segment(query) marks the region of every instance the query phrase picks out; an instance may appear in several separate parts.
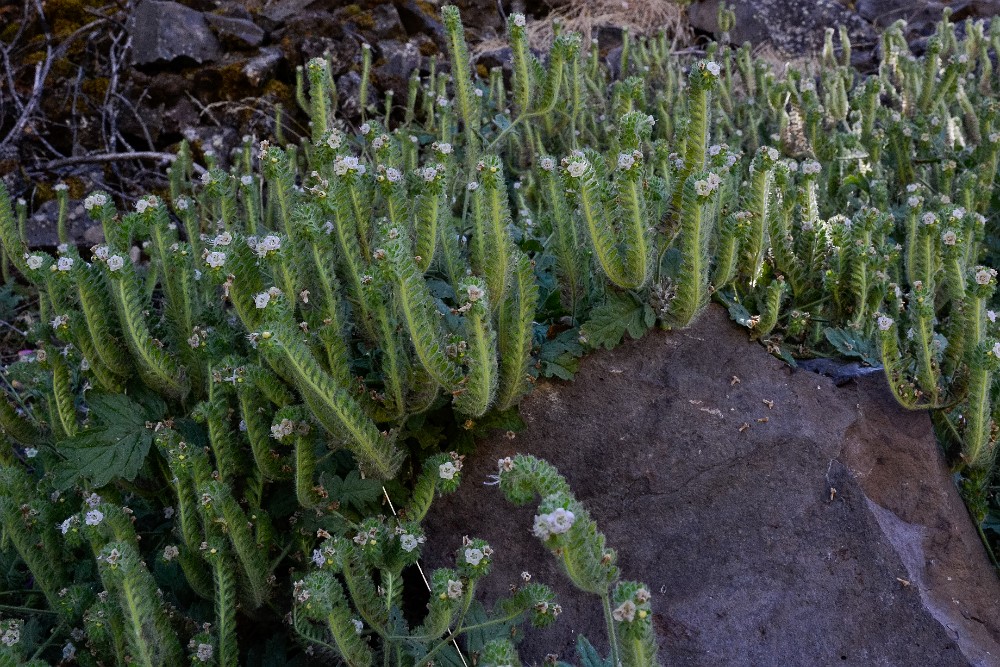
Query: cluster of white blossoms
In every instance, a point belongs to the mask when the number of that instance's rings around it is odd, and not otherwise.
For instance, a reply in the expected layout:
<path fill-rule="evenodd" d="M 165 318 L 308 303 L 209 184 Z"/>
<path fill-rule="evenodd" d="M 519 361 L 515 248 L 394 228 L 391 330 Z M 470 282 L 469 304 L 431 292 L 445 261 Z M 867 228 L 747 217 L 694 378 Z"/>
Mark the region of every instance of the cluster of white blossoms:
<path fill-rule="evenodd" d="M 944 245 L 953 246 L 957 244 L 958 238 L 957 233 L 953 230 L 948 229 L 944 232 L 941 237 L 942 242 Z"/>
<path fill-rule="evenodd" d="M 801 167 L 801 171 L 803 175 L 814 175 L 819 174 L 822 170 L 822 166 L 817 160 L 806 160 Z"/>
<path fill-rule="evenodd" d="M 418 172 L 422 179 L 426 182 L 433 182 L 439 178 L 439 176 L 443 175 L 445 171 L 443 165 L 438 165 L 434 166 L 428 166 L 421 169 Z"/>
<path fill-rule="evenodd" d="M 880 331 L 888 331 L 892 327 L 894 323 L 893 319 L 887 316 L 883 315 L 879 315 L 877 318 L 877 325 Z"/>
<path fill-rule="evenodd" d="M 337 176 L 344 176 L 351 172 L 355 172 L 359 175 L 364 175 L 367 170 L 365 165 L 360 162 L 358 157 L 354 156 L 342 156 L 335 161 L 334 166 L 334 171 Z"/>
<path fill-rule="evenodd" d="M 295 421 L 285 418 L 278 423 L 271 425 L 271 437 L 277 440 L 281 440 L 286 437 L 291 435 L 296 431 L 297 425 Z"/>
<path fill-rule="evenodd" d="M 525 15 L 520 13 L 515 13 L 512 20 L 514 25 L 518 27 L 526 27 L 526 19 Z"/>
<path fill-rule="evenodd" d="M 273 235 L 269 235 L 251 245 L 259 257 L 265 257 L 274 252 L 280 250 L 281 244 L 281 240 L 279 236 Z"/>
<path fill-rule="evenodd" d="M 387 168 L 382 165 L 379 165 L 376 180 L 380 182 L 387 181 L 391 183 L 400 183 L 403 179 L 403 174 L 399 169 L 392 167 Z"/>
<path fill-rule="evenodd" d="M 445 142 L 435 142 L 430 145 L 432 150 L 439 153 L 443 155 L 448 155 L 452 153 L 453 149 L 452 144 Z"/>
<path fill-rule="evenodd" d="M 566 171 L 572 178 L 579 178 L 583 176 L 589 166 L 589 162 L 580 155 L 574 155 L 573 159 L 567 158 L 563 159 L 563 164 Z"/>
<path fill-rule="evenodd" d="M 104 518 L 104 514 L 100 510 L 96 509 L 92 509 L 86 513 L 85 518 L 85 523 L 90 526 L 94 526 L 98 525 L 102 522 Z"/>
<path fill-rule="evenodd" d="M 931 212 L 927 212 L 921 217 L 921 221 L 924 225 L 929 226 L 935 224 L 938 220 L 937 216 Z"/>
<path fill-rule="evenodd" d="M 218 269 L 225 265 L 227 257 L 226 253 L 218 251 L 214 251 L 210 252 L 206 252 L 204 259 L 208 266 L 214 269 Z"/>
<path fill-rule="evenodd" d="M 199 643 L 196 652 L 195 656 L 200 662 L 207 663 L 212 660 L 214 653 L 214 648 L 212 644 L 206 643 Z"/>
<path fill-rule="evenodd" d="M 323 568 L 328 563 L 333 563 L 336 552 L 334 548 L 329 546 L 318 549 L 314 549 L 310 561 L 318 568 Z"/>
<path fill-rule="evenodd" d="M 57 192 L 64 192 L 68 191 L 69 187 L 67 184 L 61 182 L 53 185 L 53 190 Z"/>
<path fill-rule="evenodd" d="M 990 268 L 981 266 L 976 268 L 975 279 L 976 283 L 980 285 L 988 285 L 997 275 L 997 270 Z"/>
<path fill-rule="evenodd" d="M 254 296 L 254 301 L 256 309 L 263 309 L 267 307 L 273 298 L 281 297 L 282 291 L 276 287 L 272 286 L 271 288 Z"/>
<path fill-rule="evenodd" d="M 770 160 L 777 161 L 780 157 L 780 153 L 776 148 L 772 147 L 768 147 L 765 149 L 763 149 Z"/>
<path fill-rule="evenodd" d="M 708 61 L 703 63 L 703 67 L 705 71 L 706 71 L 714 77 L 719 77 L 721 73 L 721 66 L 717 63 L 713 61 Z"/>
<path fill-rule="evenodd" d="M 163 559 L 167 562 L 171 561 L 178 557 L 180 552 L 178 547 L 174 545 L 169 545 L 164 548 L 163 555 Z"/>
<path fill-rule="evenodd" d="M 107 203 L 108 199 L 106 195 L 102 193 L 97 193 L 90 195 L 84 199 L 84 208 L 88 211 L 102 207 Z"/>
<path fill-rule="evenodd" d="M 540 160 L 539 165 L 543 170 L 547 171 L 551 171 L 555 168 L 556 164 L 555 160 L 551 157 L 544 157 Z"/>
<path fill-rule="evenodd" d="M 57 270 L 63 272 L 67 272 L 71 270 L 74 264 L 74 259 L 67 257 L 60 257 L 55 266 L 52 270 Z"/>
<path fill-rule="evenodd" d="M 158 206 L 159 202 L 158 198 L 152 195 L 149 195 L 138 200 L 135 204 L 136 213 L 142 214 L 149 210 Z"/>
<path fill-rule="evenodd" d="M 56 315 L 50 323 L 52 328 L 57 329 L 68 326 L 69 320 L 69 316 L 64 314 L 59 314 L 61 315 Z"/>
<path fill-rule="evenodd" d="M 960 220 L 966 216 L 967 212 L 966 208 L 960 207 L 956 207 L 949 212 L 949 217 L 954 220 Z"/>
<path fill-rule="evenodd" d="M 575 521 L 575 514 L 571 511 L 563 508 L 559 508 L 550 513 L 535 516 L 533 526 L 533 534 L 537 537 L 544 540 L 552 535 L 563 534 L 569 531 Z"/>
<path fill-rule="evenodd" d="M 471 284 L 466 287 L 467 297 L 470 302 L 476 302 L 481 300 L 485 295 L 485 290 L 474 284 Z"/>
<path fill-rule="evenodd" d="M 697 180 L 694 184 L 695 190 L 699 197 L 708 197 L 720 187 L 722 180 L 718 174 L 710 173 L 705 179 Z"/>
<path fill-rule="evenodd" d="M 62 522 L 57 526 L 59 529 L 62 535 L 65 535 L 72 529 L 80 523 L 78 516 L 74 515 L 69 517 Z"/>

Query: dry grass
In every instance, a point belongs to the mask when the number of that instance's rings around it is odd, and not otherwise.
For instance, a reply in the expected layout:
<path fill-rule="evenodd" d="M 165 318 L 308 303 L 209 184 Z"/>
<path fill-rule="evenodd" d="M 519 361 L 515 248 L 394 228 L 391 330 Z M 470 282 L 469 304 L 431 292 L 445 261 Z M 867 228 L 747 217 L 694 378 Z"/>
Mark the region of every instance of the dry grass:
<path fill-rule="evenodd" d="M 651 35 L 663 31 L 673 39 L 675 49 L 690 42 L 690 30 L 681 5 L 675 0 L 570 0 L 555 7 L 547 16 L 539 20 L 528 20 L 527 31 L 530 46 L 534 49 L 545 51 L 551 46 L 555 32 L 554 27 L 558 23 L 563 31 L 580 33 L 586 41 L 597 36 L 598 29 L 606 26 L 627 29 L 634 35 Z M 486 52 L 507 46 L 506 37 L 482 40 L 473 50 L 478 53 Z"/>

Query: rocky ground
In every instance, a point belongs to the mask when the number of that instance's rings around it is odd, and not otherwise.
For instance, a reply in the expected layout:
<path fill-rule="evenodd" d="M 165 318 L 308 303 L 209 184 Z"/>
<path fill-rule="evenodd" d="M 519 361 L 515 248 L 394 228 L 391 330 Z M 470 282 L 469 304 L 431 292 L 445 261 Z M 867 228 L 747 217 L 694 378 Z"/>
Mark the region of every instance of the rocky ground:
<path fill-rule="evenodd" d="M 274 136 L 277 111 L 283 109 L 283 137 L 292 141 L 306 131 L 306 120 L 295 101 L 295 68 L 313 57 L 328 54 L 340 94 L 342 118 L 349 122 L 359 114 L 353 96 L 360 82 L 361 44 L 371 44 L 374 55 L 373 83 L 378 90 L 395 90 L 397 100 L 404 99 L 408 73 L 415 67 L 426 71 L 431 59 L 445 50 L 437 0 L 248 0 L 113 0 L 50 0 L 44 3 L 7 3 L 0 10 L 0 173 L 13 195 L 27 199 L 34 218 L 32 241 L 43 246 L 54 242 L 52 184 L 63 180 L 76 200 L 95 188 L 108 189 L 126 200 L 165 187 L 163 160 L 148 159 L 90 162 L 94 155 L 173 151 L 183 137 L 192 141 L 199 161 L 212 152 L 222 160 L 244 135 Z M 856 61 L 862 68 L 871 64 L 878 29 L 898 19 L 906 19 L 917 47 L 947 7 L 956 21 L 990 16 L 1000 8 L 1000 0 L 731 0 L 738 17 L 730 41 L 769 45 L 778 58 L 805 56 L 821 48 L 825 27 L 840 23 L 849 27 Z M 613 54 L 623 25 L 652 32 L 665 27 L 691 41 L 719 37 L 715 18 L 719 0 L 699 0 L 682 10 L 668 0 L 585 0 L 457 0 L 482 69 L 504 62 L 502 12 L 526 11 L 539 39 L 550 33 L 551 19 L 560 15 L 569 28 L 590 29 L 600 38 L 604 54 Z M 77 239 L 85 243 L 96 241 L 81 212 L 75 210 Z"/>
<path fill-rule="evenodd" d="M 512 439 L 501 434 L 482 443 L 466 461 L 460 491 L 437 502 L 429 515 L 427 566 L 452 566 L 463 535 L 486 539 L 495 551 L 491 574 L 478 588 L 488 602 L 504 596 L 525 570 L 557 590 L 564 615 L 550 628 L 528 632 L 521 657 L 538 665 L 549 652 L 574 663 L 573 645 L 580 632 L 602 647 L 606 636 L 597 598 L 575 590 L 531 531 L 535 506 L 512 507 L 496 487 L 482 484 L 497 472 L 497 459 L 519 453 L 532 454 L 556 464 L 618 553 L 623 578 L 646 582 L 653 595 L 653 619 L 661 646 L 660 660 L 667 665 L 854 666 L 1000 666 L 1000 585 L 939 451 L 928 415 L 904 411 L 892 398 L 882 373 L 838 373 L 840 380 L 787 366 L 747 339 L 722 308 L 714 305 L 690 329 L 656 333 L 584 359 L 573 383 L 543 383 L 520 406 L 527 428 Z"/>

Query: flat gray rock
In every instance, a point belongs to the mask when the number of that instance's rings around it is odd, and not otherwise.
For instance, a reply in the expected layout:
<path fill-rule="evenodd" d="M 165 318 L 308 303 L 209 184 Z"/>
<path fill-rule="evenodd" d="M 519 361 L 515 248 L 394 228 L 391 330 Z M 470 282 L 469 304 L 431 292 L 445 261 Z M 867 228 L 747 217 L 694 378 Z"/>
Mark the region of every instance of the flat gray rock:
<path fill-rule="evenodd" d="M 837 388 L 831 378 L 791 368 L 767 354 L 714 305 L 691 329 L 655 333 L 585 359 L 574 383 L 542 382 L 521 406 L 527 428 L 512 439 L 501 434 L 484 442 L 466 462 L 460 492 L 437 501 L 428 520 L 427 566 L 451 565 L 462 535 L 483 537 L 495 548 L 494 570 L 481 586 L 487 604 L 506 592 L 524 570 L 556 588 L 565 613 L 551 629 L 527 631 L 521 658 L 539 663 L 549 652 L 575 662 L 573 643 L 581 632 L 606 651 L 604 624 L 598 601 L 574 590 L 530 530 L 535 506 L 512 507 L 495 487 L 480 484 L 496 471 L 496 459 L 521 452 L 543 457 L 559 467 L 617 551 L 623 577 L 649 584 L 664 665 L 834 666 L 1000 666 L 1000 586 L 939 452 L 927 414 L 906 412 L 894 402 L 881 375 L 866 375 Z"/>
<path fill-rule="evenodd" d="M 202 13 L 176 2 L 164 0 L 143 0 L 134 10 L 129 20 L 129 30 L 133 40 L 132 48 L 133 64 L 140 65 L 169 63 L 181 58 L 187 58 L 200 64 L 218 59 L 221 55 L 220 45 Z"/>

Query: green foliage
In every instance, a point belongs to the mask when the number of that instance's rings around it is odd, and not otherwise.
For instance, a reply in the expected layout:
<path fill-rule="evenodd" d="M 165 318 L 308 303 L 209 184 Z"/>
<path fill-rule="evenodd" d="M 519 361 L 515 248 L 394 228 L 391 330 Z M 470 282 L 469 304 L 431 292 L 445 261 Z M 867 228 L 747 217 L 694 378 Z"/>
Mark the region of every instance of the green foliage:
<path fill-rule="evenodd" d="M 585 349 L 610 348 L 655 326 L 686 326 L 714 299 L 772 353 L 784 357 L 839 354 L 882 364 L 895 397 L 908 408 L 931 410 L 954 444 L 953 464 L 976 518 L 986 522 L 998 430 L 996 296 L 995 175 L 1000 156 L 994 64 L 997 39 L 971 21 L 962 38 L 945 22 L 922 58 L 912 58 L 899 24 L 885 31 L 878 74 L 865 78 L 850 69 L 847 33 L 829 32 L 820 71 L 777 74 L 745 48 L 710 45 L 706 61 L 673 54 L 666 37 L 624 38 L 619 74 L 603 66 L 597 44 L 583 52 L 580 36 L 562 32 L 542 59 L 529 50 L 523 15 L 507 20 L 513 63 L 509 89 L 499 68 L 482 80 L 472 66 L 457 8 L 442 9 L 450 76 L 436 62 L 411 76 L 404 112 L 372 98 L 370 46 L 361 51 L 360 127 L 336 115 L 338 96 L 326 59 L 315 59 L 299 72 L 296 96 L 313 127 L 301 145 L 244 144 L 233 163 L 213 160 L 201 182 L 193 182 L 192 150 L 183 142 L 170 175 L 170 198 L 144 197 L 126 214 L 103 192 L 88 196 L 83 205 L 104 230 L 105 243 L 90 249 L 29 250 L 23 233 L 28 210 L 0 185 L 0 261 L 33 305 L 23 356 L 2 373 L 0 465 L 0 557 L 31 577 L 25 601 L 49 607 L 22 625 L 62 639 L 72 626 L 85 628 L 87 664 L 184 662 L 187 645 L 193 662 L 250 663 L 272 653 L 293 664 L 307 647 L 354 664 L 458 662 L 457 651 L 476 652 L 488 664 L 519 664 L 509 630 L 525 620 L 544 625 L 555 616 L 549 590 L 525 584 L 489 612 L 474 600 L 476 582 L 488 568 L 487 547 L 474 540 L 462 547 L 456 569 L 431 572 L 428 614 L 411 629 L 402 608 L 404 573 L 419 556 L 420 523 L 437 495 L 455 490 L 462 458 L 439 450 L 448 439 L 470 447 L 474 437 L 517 422 L 516 405 L 537 378 L 572 379 Z M 601 598 L 612 642 L 611 664 L 648 665 L 656 661 L 645 586 L 619 581 L 614 554 L 561 477 L 542 462 L 522 457 L 500 472 L 501 488 L 516 503 L 540 499 L 537 531 L 575 584 Z M 289 612 L 299 645 L 279 649 L 251 631 Z M 581 663 L 605 665 L 587 641 L 580 641 Z M 69 193 L 59 190 L 59 234 L 64 235 Z M 720 25 L 731 27 L 735 14 L 720 6 Z"/>

